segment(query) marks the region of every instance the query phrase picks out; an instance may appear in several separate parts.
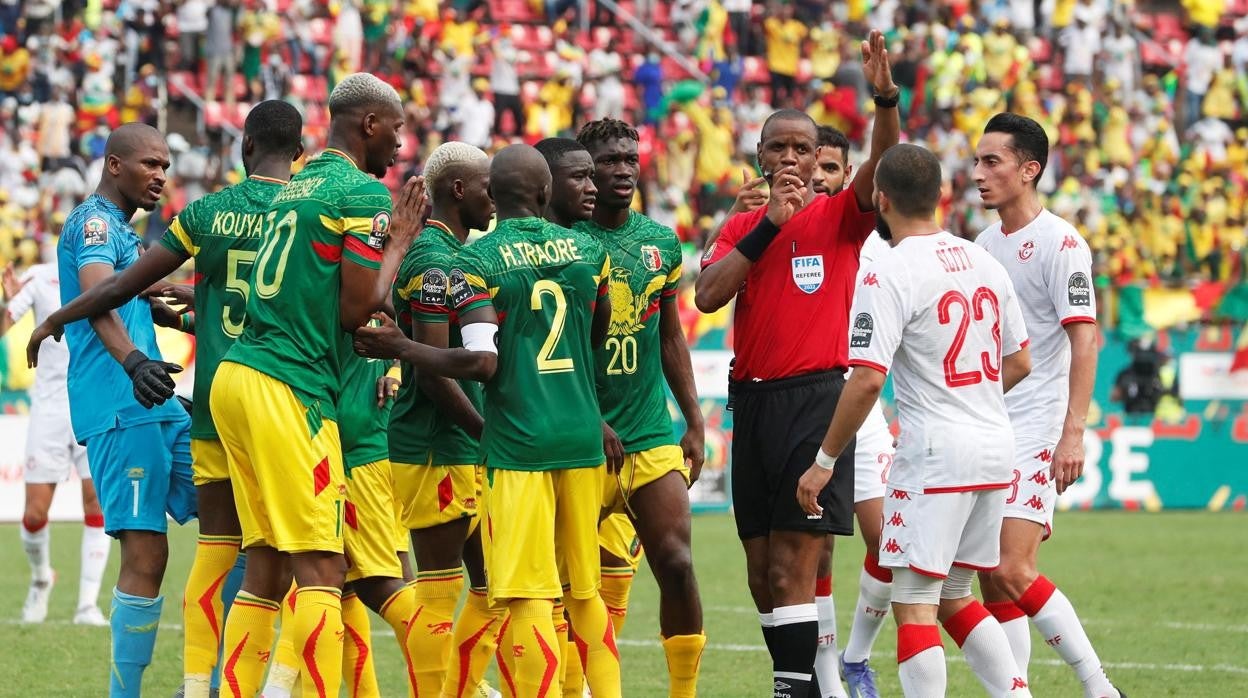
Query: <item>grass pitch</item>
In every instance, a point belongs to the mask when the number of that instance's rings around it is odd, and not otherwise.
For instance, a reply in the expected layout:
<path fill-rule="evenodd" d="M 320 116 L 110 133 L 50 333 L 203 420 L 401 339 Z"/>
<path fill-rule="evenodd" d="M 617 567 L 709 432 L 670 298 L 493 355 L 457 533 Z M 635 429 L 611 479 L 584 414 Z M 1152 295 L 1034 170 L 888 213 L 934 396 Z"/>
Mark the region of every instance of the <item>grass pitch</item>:
<path fill-rule="evenodd" d="M 1072 600 L 1113 681 L 1133 696 L 1222 696 L 1242 694 L 1248 677 L 1248 533 L 1242 514 L 1194 512 L 1154 514 L 1109 512 L 1060 514 L 1054 538 L 1041 547 L 1041 568 Z M 0 655 L 0 696 L 101 696 L 107 694 L 108 628 L 81 628 L 70 624 L 77 593 L 80 526 L 59 523 L 52 528 L 52 555 L 58 577 L 47 624 L 26 627 L 18 622 L 30 574 L 14 526 L 7 527 L 8 544 L 0 546 L 0 623 L 7 624 L 5 650 Z M 743 556 L 729 515 L 703 515 L 694 519 L 695 561 L 702 593 L 709 643 L 702 666 L 699 695 L 721 698 L 758 697 L 770 691 L 770 666 L 745 583 Z M 666 667 L 657 632 L 657 589 L 644 566 L 634 585 L 630 615 L 620 640 L 625 696 L 666 696 Z M 163 620 L 153 663 L 145 674 L 144 696 L 172 696 L 181 678 L 181 591 L 195 546 L 195 526 L 173 529 Z M 1036 696 L 1081 696 L 1074 674 L 1033 634 L 1032 690 Z M 859 539 L 839 539 L 836 557 L 838 632 L 847 635 L 863 548 Z M 404 672 L 389 627 L 373 617 L 377 669 L 384 696 L 405 696 Z M 901 696 L 895 665 L 895 624 L 889 619 L 872 656 L 883 696 Z M 976 696 L 984 693 L 948 638 L 949 696 Z M 101 604 L 107 614 L 109 589 L 116 576 L 117 554 L 114 550 Z"/>

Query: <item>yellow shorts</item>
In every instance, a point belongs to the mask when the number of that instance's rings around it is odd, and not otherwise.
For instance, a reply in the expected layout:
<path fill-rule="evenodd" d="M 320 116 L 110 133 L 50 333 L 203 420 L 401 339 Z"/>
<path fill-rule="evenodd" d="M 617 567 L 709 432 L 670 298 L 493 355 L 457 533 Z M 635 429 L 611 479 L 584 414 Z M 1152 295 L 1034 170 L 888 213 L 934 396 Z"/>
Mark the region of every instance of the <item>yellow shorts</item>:
<path fill-rule="evenodd" d="M 634 526 L 625 513 L 613 513 L 608 516 L 599 524 L 599 543 L 602 549 L 611 555 L 627 562 L 635 572 L 638 568 L 644 552 Z"/>
<path fill-rule="evenodd" d="M 396 507 L 390 461 L 382 460 L 353 468 L 346 480 L 347 500 L 344 510 L 344 546 L 349 565 L 346 577 L 347 582 L 370 577 L 402 578 L 402 571 L 396 552 Z"/>
<path fill-rule="evenodd" d="M 451 465 L 407 464 L 395 462 L 392 467 L 396 494 L 402 508 L 402 521 L 406 528 L 413 530 L 429 528 L 459 519 L 476 516 L 481 490 L 481 479 L 480 468 L 475 465 Z"/>
<path fill-rule="evenodd" d="M 614 474 L 608 473 L 604 483 L 603 500 L 604 504 L 603 508 L 604 514 L 619 513 L 625 512 L 627 499 L 639 489 L 658 480 L 671 472 L 678 472 L 688 486 L 689 482 L 689 469 L 685 462 L 682 449 L 675 445 L 665 445 L 634 453 L 626 454 L 621 470 Z"/>
<path fill-rule="evenodd" d="M 190 449 L 192 460 L 192 482 L 196 487 L 215 482 L 229 481 L 230 477 L 226 452 L 220 440 L 216 439 L 190 439 Z"/>
<path fill-rule="evenodd" d="M 487 469 L 483 496 L 486 520 L 483 525 L 483 544 L 491 604 L 506 599 L 555 599 L 566 593 L 577 599 L 592 598 L 600 587 L 600 560 L 598 540 L 599 498 L 605 473 L 605 466 L 537 472 Z M 571 588 L 565 593 L 560 580 L 560 569 L 565 570 Z"/>
<path fill-rule="evenodd" d="M 347 495 L 339 434 L 336 422 L 320 417 L 319 406 L 305 407 L 287 385 L 250 367 L 223 361 L 214 380 L 210 400 L 216 424 L 225 452 L 243 536 L 242 546 L 266 545 L 284 552 L 343 552 L 343 510 Z"/>

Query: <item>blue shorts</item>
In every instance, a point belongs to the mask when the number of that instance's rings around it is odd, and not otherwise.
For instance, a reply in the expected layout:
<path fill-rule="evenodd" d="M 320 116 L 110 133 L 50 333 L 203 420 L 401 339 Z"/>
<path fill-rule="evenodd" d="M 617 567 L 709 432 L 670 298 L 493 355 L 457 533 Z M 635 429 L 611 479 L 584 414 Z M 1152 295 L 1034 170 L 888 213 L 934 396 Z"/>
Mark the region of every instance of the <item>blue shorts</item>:
<path fill-rule="evenodd" d="M 94 465 L 93 474 L 107 533 L 116 538 L 121 531 L 138 530 L 165 533 L 167 529 L 167 515 L 182 524 L 195 517 L 197 510 L 196 492 L 192 480 L 189 430 L 190 420 L 185 418 L 173 421 L 157 422 L 115 428 L 86 439 L 87 456 Z"/>

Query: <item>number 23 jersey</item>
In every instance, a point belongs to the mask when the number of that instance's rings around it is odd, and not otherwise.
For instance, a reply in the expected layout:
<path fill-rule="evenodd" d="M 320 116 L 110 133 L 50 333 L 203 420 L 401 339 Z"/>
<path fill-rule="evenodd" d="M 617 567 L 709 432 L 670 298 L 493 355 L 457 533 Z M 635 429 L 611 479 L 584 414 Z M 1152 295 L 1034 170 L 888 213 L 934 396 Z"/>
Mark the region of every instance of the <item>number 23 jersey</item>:
<path fill-rule="evenodd" d="M 1027 345 L 1027 336 L 1015 291 L 1003 267 L 981 247 L 943 232 L 905 238 L 883 259 L 871 264 L 861 278 L 850 317 L 850 365 L 893 373 L 901 431 L 888 484 L 896 489 L 932 493 L 1007 487 L 1012 467 L 1013 435 L 1004 402 L 1002 381 L 1002 356 L 1016 353 Z"/>
<path fill-rule="evenodd" d="M 461 317 L 472 310 L 492 305 L 499 317 L 498 370 L 485 385 L 485 423 L 481 443 L 485 464 L 492 468 L 536 471 L 598 466 L 604 462 L 600 411 L 595 389 L 594 356 L 590 341 L 595 306 L 606 297 L 609 260 L 602 246 L 593 238 L 534 217 L 502 220 L 493 232 L 464 249 L 458 256 L 449 278 L 448 303 Z"/>

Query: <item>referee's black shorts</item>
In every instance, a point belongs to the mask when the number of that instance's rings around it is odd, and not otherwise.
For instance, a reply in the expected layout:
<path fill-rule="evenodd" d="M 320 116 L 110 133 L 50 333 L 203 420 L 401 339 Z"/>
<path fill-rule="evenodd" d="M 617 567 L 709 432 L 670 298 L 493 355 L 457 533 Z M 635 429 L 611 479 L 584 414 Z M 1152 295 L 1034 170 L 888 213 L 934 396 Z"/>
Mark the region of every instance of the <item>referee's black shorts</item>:
<path fill-rule="evenodd" d="M 833 477 L 817 499 L 824 510 L 822 517 L 809 517 L 795 499 L 800 476 L 813 464 L 832 418 L 845 381 L 843 371 L 826 371 L 769 381 L 733 383 L 734 407 L 731 477 L 732 500 L 739 538 L 744 539 L 766 536 L 773 530 L 804 531 L 853 536 L 854 444 L 852 440 L 837 460 Z"/>

